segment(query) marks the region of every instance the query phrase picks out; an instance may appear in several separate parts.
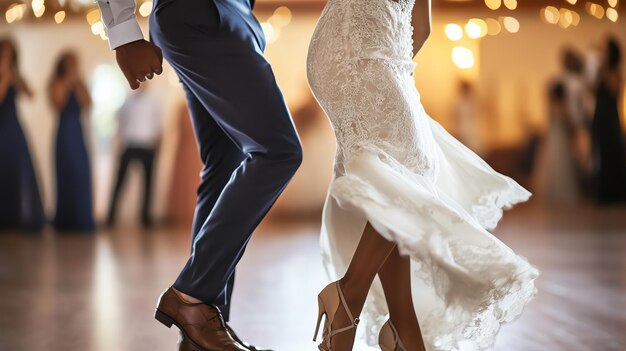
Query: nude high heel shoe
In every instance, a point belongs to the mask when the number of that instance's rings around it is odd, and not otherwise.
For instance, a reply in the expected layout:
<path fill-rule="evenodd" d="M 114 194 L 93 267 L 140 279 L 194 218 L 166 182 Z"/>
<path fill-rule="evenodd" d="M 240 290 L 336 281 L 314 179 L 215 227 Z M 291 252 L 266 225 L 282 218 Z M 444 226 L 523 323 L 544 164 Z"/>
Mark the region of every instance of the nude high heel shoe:
<path fill-rule="evenodd" d="M 326 316 L 322 341 L 318 348 L 322 351 L 331 351 L 331 338 L 340 333 L 356 328 L 359 322 L 359 318 L 354 318 L 347 305 L 339 280 L 326 286 L 318 296 L 318 305 L 319 307 L 318 318 L 313 339 L 316 342 L 321 322 L 323 316 Z M 349 319 L 354 322 L 348 326 L 334 330 L 332 328 L 332 321 L 341 303 Z"/>
<path fill-rule="evenodd" d="M 379 345 L 382 351 L 406 351 L 404 346 L 395 327 L 389 319 L 383 326 L 380 332 L 379 337 Z"/>

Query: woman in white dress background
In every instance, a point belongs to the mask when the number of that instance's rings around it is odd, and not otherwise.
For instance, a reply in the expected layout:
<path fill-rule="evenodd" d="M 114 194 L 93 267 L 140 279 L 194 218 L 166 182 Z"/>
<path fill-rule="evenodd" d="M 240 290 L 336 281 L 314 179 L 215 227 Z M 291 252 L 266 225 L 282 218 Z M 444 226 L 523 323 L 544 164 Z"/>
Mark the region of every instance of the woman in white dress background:
<path fill-rule="evenodd" d="M 502 215 L 502 209 L 528 199 L 530 194 L 511 179 L 496 172 L 477 156 L 451 136 L 423 110 L 413 79 L 414 57 L 430 34 L 430 0 L 330 0 L 323 12 L 312 39 L 308 59 L 308 76 L 311 89 L 331 121 L 337 138 L 337 150 L 334 178 L 330 187 L 323 216 L 322 239 L 325 264 L 330 276 L 339 280 L 327 286 L 319 295 L 320 317 L 326 316 L 321 350 L 343 351 L 352 349 L 357 330 L 372 344 L 379 343 L 383 350 L 490 350 L 501 324 L 516 318 L 535 293 L 536 270 L 486 230 L 495 227 Z"/>

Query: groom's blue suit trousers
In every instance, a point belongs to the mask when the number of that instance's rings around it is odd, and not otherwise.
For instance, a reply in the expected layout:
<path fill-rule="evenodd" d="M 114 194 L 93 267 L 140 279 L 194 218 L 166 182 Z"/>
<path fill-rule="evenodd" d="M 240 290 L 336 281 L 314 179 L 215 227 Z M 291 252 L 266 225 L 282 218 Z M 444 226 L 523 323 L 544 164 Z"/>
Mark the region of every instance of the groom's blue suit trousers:
<path fill-rule="evenodd" d="M 176 289 L 221 308 L 224 316 L 228 319 L 235 268 L 245 249 L 251 234 L 286 186 L 301 163 L 302 155 L 301 146 L 291 118 L 270 66 L 263 56 L 265 40 L 261 27 L 252 13 L 250 0 L 156 0 L 150 20 L 150 39 L 162 49 L 164 57 L 175 70 L 185 91 L 203 164 L 194 221 L 191 256 L 174 284 Z"/>

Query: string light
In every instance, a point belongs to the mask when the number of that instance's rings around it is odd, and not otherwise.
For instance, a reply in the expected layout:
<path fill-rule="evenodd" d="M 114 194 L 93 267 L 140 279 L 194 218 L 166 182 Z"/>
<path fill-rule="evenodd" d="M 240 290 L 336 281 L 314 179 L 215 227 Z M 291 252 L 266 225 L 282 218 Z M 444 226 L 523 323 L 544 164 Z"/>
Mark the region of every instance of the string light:
<path fill-rule="evenodd" d="M 469 37 L 475 39 L 484 37 L 488 31 L 488 27 L 485 21 L 477 18 L 474 18 L 469 20 L 465 26 L 465 30 L 468 36 Z"/>
<path fill-rule="evenodd" d="M 99 8 L 92 8 L 92 9 L 88 11 L 86 15 L 86 19 L 89 25 L 91 26 L 97 22 L 100 21 L 101 15 Z"/>
<path fill-rule="evenodd" d="M 502 20 L 502 24 L 506 31 L 510 33 L 516 33 L 518 32 L 520 28 L 520 24 L 518 20 L 516 18 L 512 17 L 503 17 Z"/>
<path fill-rule="evenodd" d="M 475 63 L 474 55 L 472 51 L 465 47 L 461 46 L 457 46 L 452 49 L 452 54 L 451 56 L 454 63 L 458 68 L 463 69 L 468 69 L 473 67 Z"/>
<path fill-rule="evenodd" d="M 588 1 L 585 5 L 586 11 L 592 16 L 598 19 L 602 19 L 605 15 L 605 11 L 603 7 L 595 3 L 589 2 Z"/>
<path fill-rule="evenodd" d="M 504 6 L 510 10 L 514 10 L 516 9 L 518 4 L 517 0 L 504 0 Z"/>
<path fill-rule="evenodd" d="M 262 22 L 261 25 L 268 44 L 271 44 L 277 41 L 280 35 L 280 29 L 275 27 L 270 23 L 266 22 Z"/>
<path fill-rule="evenodd" d="M 290 24 L 292 18 L 292 14 L 289 8 L 285 6 L 281 6 L 276 9 L 273 14 L 268 20 L 267 22 L 278 28 L 283 28 Z"/>
<path fill-rule="evenodd" d="M 502 0 L 484 0 L 487 7 L 492 10 L 496 10 L 500 8 L 502 4 Z"/>
<path fill-rule="evenodd" d="M 59 11 L 55 13 L 54 18 L 55 22 L 58 24 L 62 23 L 64 20 L 66 16 L 66 15 L 65 11 Z"/>
<path fill-rule="evenodd" d="M 27 5 L 25 4 L 15 3 L 10 5 L 7 9 L 5 13 L 5 18 L 8 24 L 18 21 L 22 19 L 27 9 Z"/>
<path fill-rule="evenodd" d="M 572 25 L 574 21 L 572 13 L 569 9 L 561 8 L 560 11 L 560 15 L 558 24 L 560 27 L 565 29 Z"/>
<path fill-rule="evenodd" d="M 460 25 L 451 23 L 445 26 L 445 32 L 448 39 L 452 41 L 456 41 L 460 40 L 463 36 L 463 30 Z"/>
<path fill-rule="evenodd" d="M 619 16 L 617 10 L 614 8 L 607 8 L 606 12 L 606 16 L 609 20 L 613 22 L 617 22 Z"/>
<path fill-rule="evenodd" d="M 541 16 L 543 20 L 547 23 L 552 24 L 556 24 L 559 22 L 560 14 L 559 10 L 555 7 L 551 6 L 548 6 L 542 9 L 541 10 Z"/>
<path fill-rule="evenodd" d="M 144 2 L 139 6 L 139 14 L 143 17 L 148 17 L 152 11 L 153 3 L 154 2 L 149 0 Z"/>
<path fill-rule="evenodd" d="M 496 19 L 490 18 L 486 20 L 487 28 L 488 28 L 487 33 L 488 34 L 493 36 L 499 34 L 501 31 L 501 25 Z"/>

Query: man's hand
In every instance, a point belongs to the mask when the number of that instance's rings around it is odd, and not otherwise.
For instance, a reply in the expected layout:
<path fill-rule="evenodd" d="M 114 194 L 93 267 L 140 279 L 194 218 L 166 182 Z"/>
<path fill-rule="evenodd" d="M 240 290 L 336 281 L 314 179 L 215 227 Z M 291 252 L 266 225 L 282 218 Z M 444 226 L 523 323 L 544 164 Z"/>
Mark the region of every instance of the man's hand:
<path fill-rule="evenodd" d="M 163 58 L 161 50 L 153 44 L 144 40 L 133 41 L 116 48 L 116 59 L 120 68 L 128 81 L 132 90 L 139 88 L 141 82 L 153 78 L 154 74 L 160 75 L 162 72 L 162 66 Z"/>

